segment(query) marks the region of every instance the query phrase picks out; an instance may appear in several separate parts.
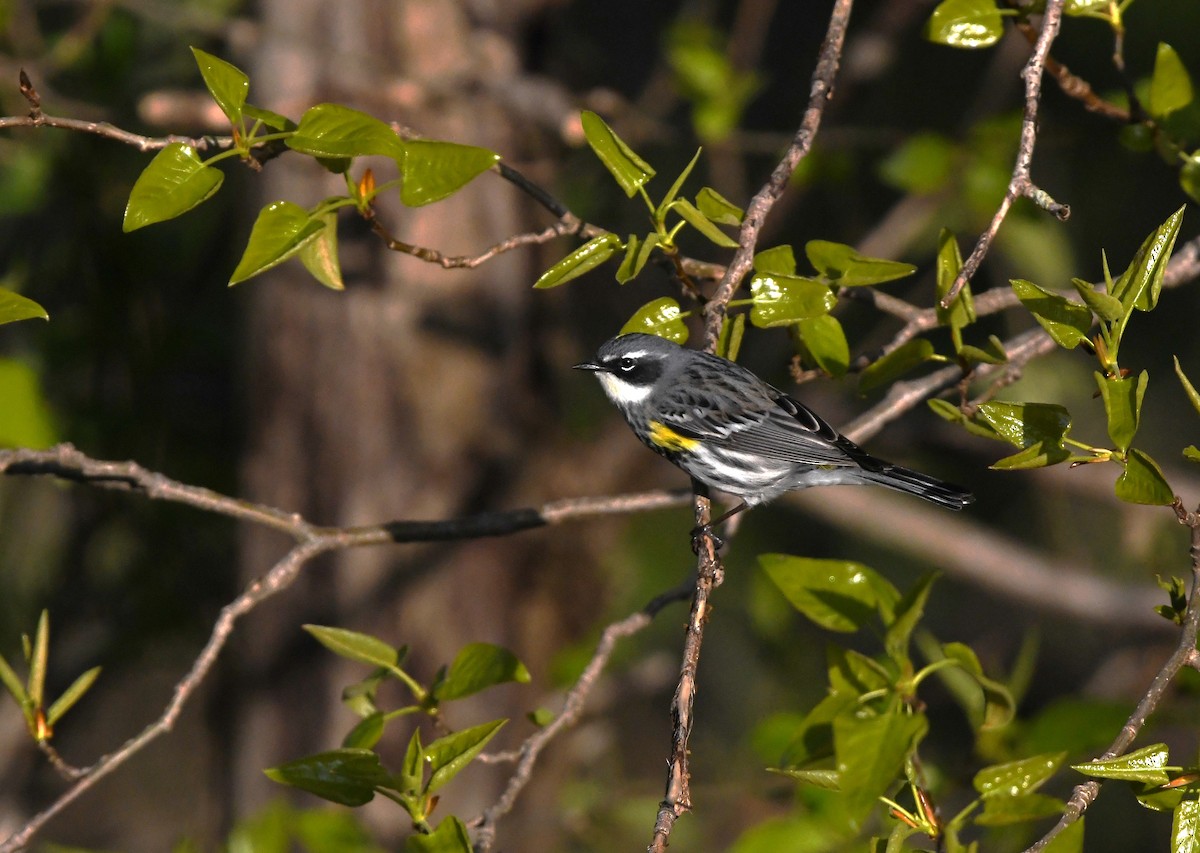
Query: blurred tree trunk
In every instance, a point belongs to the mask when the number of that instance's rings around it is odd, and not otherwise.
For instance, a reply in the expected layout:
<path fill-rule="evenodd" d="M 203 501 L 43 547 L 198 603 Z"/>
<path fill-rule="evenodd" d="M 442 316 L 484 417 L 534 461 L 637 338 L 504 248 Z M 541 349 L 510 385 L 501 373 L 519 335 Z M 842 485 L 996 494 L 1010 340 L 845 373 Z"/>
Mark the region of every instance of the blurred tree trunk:
<path fill-rule="evenodd" d="M 338 223 L 347 291 L 337 294 L 318 286 L 297 263 L 286 265 L 255 284 L 247 334 L 248 391 L 251 417 L 244 474 L 246 496 L 332 524 L 369 523 L 398 518 L 442 519 L 489 505 L 505 486 L 505 469 L 535 425 L 528 318 L 532 270 L 529 254 L 505 254 L 478 271 L 448 271 L 387 250 L 355 214 Z M 467 641 L 489 641 L 519 648 L 522 619 L 544 626 L 548 648 L 558 630 L 552 607 L 536 617 L 518 600 L 529 542 L 513 539 L 434 548 L 387 548 L 346 552 L 305 572 L 301 588 L 250 621 L 238 659 L 248 702 L 232 720 L 236 751 L 232 807 L 242 815 L 279 791 L 263 780 L 261 768 L 338 745 L 353 719 L 337 705 L 340 688 L 366 674 L 362 666 L 341 665 L 299 630 L 303 621 L 335 624 L 413 645 L 412 666 L 426 680 Z M 262 41 L 252 79 L 254 100 L 296 118 L 311 104 L 337 100 L 426 135 L 511 152 L 517 149 L 509 117 L 477 83 L 502 77 L 521 65 L 509 37 L 535 3 L 491 4 L 489 22 L 475 19 L 470 4 L 448 0 L 382 0 L 343 4 L 322 0 L 263 0 Z M 529 210 L 514 189 L 487 173 L 462 194 L 423 209 L 403 209 L 391 198 L 380 204 L 380 217 L 399 239 L 454 254 L 474 252 L 531 226 Z M 307 205 L 344 190 L 341 178 L 287 156 L 268 168 L 260 201 L 288 198 Z M 483 773 L 457 784 L 439 813 L 473 814 L 497 793 Z M 282 552 L 282 542 L 260 531 L 246 531 L 242 551 L 246 578 L 261 574 Z M 527 696 L 517 708 L 487 703 L 490 716 L 519 716 L 533 700 Z M 395 806 L 379 813 L 395 831 L 408 828 Z M 372 163 L 379 182 L 394 178 L 394 164 Z M 482 721 L 455 711 L 448 718 L 454 727 Z"/>

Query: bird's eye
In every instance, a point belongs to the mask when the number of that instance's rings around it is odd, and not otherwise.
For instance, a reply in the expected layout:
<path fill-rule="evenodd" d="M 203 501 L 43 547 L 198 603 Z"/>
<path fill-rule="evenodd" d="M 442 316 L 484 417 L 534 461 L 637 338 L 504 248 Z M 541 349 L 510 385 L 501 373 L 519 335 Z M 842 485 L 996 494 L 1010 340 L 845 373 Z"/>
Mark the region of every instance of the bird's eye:
<path fill-rule="evenodd" d="M 624 357 L 618 361 L 618 368 L 624 372 L 630 372 L 635 366 L 635 362 L 632 358 Z"/>

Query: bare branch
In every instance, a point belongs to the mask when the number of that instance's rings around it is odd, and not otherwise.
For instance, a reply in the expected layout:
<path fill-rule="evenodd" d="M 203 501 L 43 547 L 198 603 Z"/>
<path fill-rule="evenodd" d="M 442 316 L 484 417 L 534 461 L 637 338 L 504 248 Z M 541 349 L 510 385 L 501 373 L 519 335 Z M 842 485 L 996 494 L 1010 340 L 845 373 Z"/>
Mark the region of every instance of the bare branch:
<path fill-rule="evenodd" d="M 1057 202 L 1033 183 L 1030 174 L 1034 148 L 1037 136 L 1037 123 L 1042 77 L 1049 51 L 1061 24 L 1063 0 L 1048 0 L 1042 22 L 1042 30 L 1034 49 L 1021 75 L 1025 82 L 1025 101 L 1018 154 L 1007 190 L 990 224 L 980 237 L 974 249 L 950 289 L 940 302 L 945 309 L 952 304 L 967 282 L 975 275 L 1010 208 L 1018 197 L 1026 197 L 1061 220 L 1069 218 L 1069 206 Z"/>
<path fill-rule="evenodd" d="M 515 235 L 495 244 L 480 254 L 473 256 L 448 256 L 437 250 L 408 244 L 393 237 L 377 218 L 371 217 L 372 230 L 382 239 L 388 249 L 411 255 L 427 262 L 439 265 L 446 269 L 473 269 L 489 261 L 500 254 L 530 245 L 540 245 L 567 234 L 580 234 L 586 225 L 569 211 L 554 224 L 541 231 Z"/>

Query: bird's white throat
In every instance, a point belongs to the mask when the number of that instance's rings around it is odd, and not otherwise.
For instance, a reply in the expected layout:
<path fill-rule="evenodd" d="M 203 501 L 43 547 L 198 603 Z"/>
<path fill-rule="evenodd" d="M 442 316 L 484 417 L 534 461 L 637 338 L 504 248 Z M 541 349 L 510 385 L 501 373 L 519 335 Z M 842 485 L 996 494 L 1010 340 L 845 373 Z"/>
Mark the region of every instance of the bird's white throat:
<path fill-rule="evenodd" d="M 651 386 L 637 386 L 629 383 L 611 373 L 604 372 L 598 374 L 599 380 L 608 397 L 614 402 L 620 405 L 625 405 L 639 403 L 645 400 L 653 390 Z"/>

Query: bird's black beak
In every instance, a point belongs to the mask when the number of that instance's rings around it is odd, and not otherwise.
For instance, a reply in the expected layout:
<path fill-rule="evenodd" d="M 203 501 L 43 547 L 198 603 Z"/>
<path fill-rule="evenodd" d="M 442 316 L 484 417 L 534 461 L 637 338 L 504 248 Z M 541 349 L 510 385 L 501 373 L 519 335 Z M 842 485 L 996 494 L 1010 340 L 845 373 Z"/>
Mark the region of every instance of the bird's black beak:
<path fill-rule="evenodd" d="M 608 370 L 602 365 L 591 362 L 584 362 L 573 366 L 573 369 L 584 370 L 594 372 L 600 372 Z"/>

